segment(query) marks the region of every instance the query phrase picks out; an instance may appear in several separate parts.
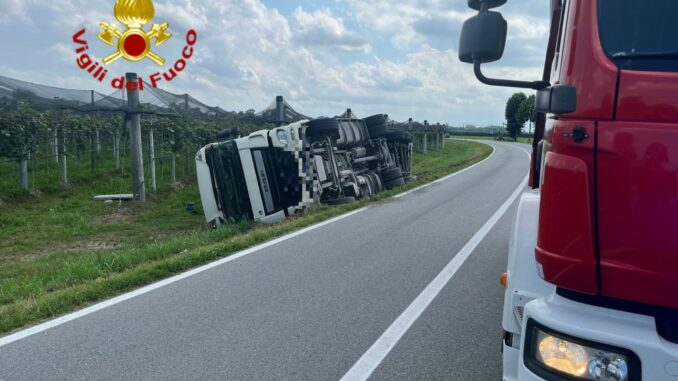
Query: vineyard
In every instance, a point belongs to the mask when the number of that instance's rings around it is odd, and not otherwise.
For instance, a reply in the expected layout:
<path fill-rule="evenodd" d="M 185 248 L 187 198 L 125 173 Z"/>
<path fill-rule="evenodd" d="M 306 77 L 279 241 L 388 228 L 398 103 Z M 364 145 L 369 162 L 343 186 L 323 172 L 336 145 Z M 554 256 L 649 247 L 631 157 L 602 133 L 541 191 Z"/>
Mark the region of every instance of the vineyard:
<path fill-rule="evenodd" d="M 103 177 L 118 179 L 120 184 L 110 189 L 106 193 L 128 193 L 131 187 L 130 158 L 130 130 L 127 124 L 126 95 L 123 91 L 106 96 L 93 91 L 60 89 L 0 77 L 0 197 L 6 201 L 33 193 L 56 192 Z M 203 145 L 213 141 L 220 130 L 238 128 L 244 133 L 267 127 L 273 122 L 264 114 L 256 115 L 252 109 L 246 112 L 229 112 L 205 105 L 186 94 L 178 95 L 156 89 L 143 92 L 140 106 L 145 182 L 151 192 L 160 191 L 189 179 L 193 171 L 193 154 Z"/>

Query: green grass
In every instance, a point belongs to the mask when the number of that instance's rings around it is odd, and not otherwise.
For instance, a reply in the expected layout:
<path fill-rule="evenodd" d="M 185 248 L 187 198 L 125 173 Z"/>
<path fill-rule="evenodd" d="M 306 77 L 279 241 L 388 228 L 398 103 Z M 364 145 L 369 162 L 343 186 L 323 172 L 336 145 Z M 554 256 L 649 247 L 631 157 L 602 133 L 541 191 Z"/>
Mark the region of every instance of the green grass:
<path fill-rule="evenodd" d="M 492 136 L 452 136 L 452 138 L 459 139 L 465 139 L 484 140 L 496 140 L 496 137 Z M 518 138 L 516 142 L 528 144 L 532 144 L 532 138 L 526 137 L 518 137 Z"/>
<path fill-rule="evenodd" d="M 385 192 L 370 200 L 335 207 L 319 206 L 306 215 L 289 219 L 272 227 L 248 222 L 215 230 L 207 229 L 201 214 L 198 191 L 194 184 L 176 190 L 170 189 L 155 195 L 143 206 L 135 203 L 101 204 L 90 202 L 91 195 L 107 189 L 109 178 L 103 176 L 90 184 L 39 196 L 24 195 L 22 202 L 15 201 L 0 207 L 0 264 L 0 333 L 5 333 L 78 308 L 226 256 L 248 247 L 381 200 L 474 164 L 489 155 L 491 148 L 483 144 L 459 141 L 447 141 L 445 150 L 424 155 L 415 154 L 413 168 L 418 180 L 395 190 Z M 92 248 L 87 242 L 108 242 L 116 248 Z M 184 210 L 187 201 L 195 202 L 196 210 L 191 215 Z"/>

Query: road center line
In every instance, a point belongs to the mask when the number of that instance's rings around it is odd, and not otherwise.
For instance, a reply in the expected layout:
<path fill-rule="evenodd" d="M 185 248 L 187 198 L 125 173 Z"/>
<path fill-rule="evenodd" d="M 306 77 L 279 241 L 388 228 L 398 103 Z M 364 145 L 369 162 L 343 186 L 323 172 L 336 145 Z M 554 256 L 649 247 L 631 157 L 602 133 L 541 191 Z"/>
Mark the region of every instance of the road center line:
<path fill-rule="evenodd" d="M 529 176 L 528 174 L 507 200 L 473 236 L 436 277 L 407 308 L 387 329 L 342 378 L 341 381 L 358 381 L 367 380 L 374 371 L 403 336 L 433 301 L 486 236 L 511 206 L 523 191 L 527 184 Z"/>

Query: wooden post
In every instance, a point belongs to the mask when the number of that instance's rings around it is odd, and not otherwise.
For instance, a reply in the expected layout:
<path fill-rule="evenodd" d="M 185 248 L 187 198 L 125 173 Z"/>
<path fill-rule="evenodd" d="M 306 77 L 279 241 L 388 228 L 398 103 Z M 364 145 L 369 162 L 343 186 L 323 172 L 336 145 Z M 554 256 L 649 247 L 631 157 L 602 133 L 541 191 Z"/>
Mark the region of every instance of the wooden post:
<path fill-rule="evenodd" d="M 133 191 L 135 199 L 140 201 L 145 202 L 145 189 L 143 163 L 143 155 L 142 138 L 140 120 L 140 116 L 137 112 L 139 101 L 139 90 L 128 91 L 128 120 L 130 131 L 130 138 L 132 165 Z M 126 73 L 126 83 L 137 82 L 138 78 L 136 73 Z"/>

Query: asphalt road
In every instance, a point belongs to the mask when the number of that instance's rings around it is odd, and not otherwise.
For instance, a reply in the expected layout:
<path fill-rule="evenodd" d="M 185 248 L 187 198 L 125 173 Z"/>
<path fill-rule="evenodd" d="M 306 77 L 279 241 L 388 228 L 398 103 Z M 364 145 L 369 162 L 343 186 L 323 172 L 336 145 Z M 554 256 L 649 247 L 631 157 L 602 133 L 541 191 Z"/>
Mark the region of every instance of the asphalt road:
<path fill-rule="evenodd" d="M 0 340 L 0 380 L 117 380 L 124 379 L 157 380 L 215 379 L 224 380 L 340 380 L 362 360 L 371 359 L 373 372 L 349 373 L 348 378 L 379 380 L 501 380 L 501 356 L 500 352 L 502 291 L 497 279 L 505 267 L 510 227 L 516 206 L 512 205 L 504 215 L 496 213 L 520 186 L 530 166 L 525 145 L 491 142 L 496 151 L 489 159 L 467 171 L 400 198 L 390 200 L 338 220 L 65 323 L 52 322 L 49 329 L 15 340 Z M 401 315 L 455 257 L 492 216 L 502 216 L 438 293 L 380 358 L 367 353 Z"/>

